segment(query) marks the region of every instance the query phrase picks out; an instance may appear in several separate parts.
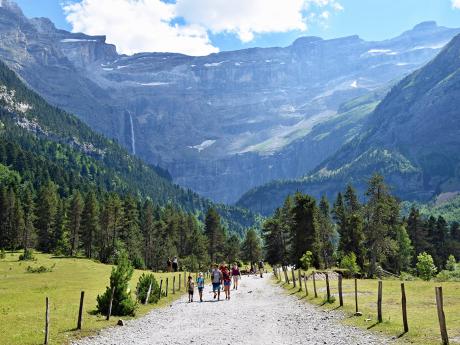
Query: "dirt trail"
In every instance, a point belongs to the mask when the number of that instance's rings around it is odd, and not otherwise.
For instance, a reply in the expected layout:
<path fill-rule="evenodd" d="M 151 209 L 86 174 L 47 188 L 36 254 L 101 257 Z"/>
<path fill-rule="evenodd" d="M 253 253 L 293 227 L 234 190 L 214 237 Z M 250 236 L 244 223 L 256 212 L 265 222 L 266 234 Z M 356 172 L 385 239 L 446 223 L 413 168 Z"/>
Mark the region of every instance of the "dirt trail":
<path fill-rule="evenodd" d="M 251 276 L 242 278 L 239 291 L 232 291 L 231 301 L 214 301 L 210 287 L 205 288 L 205 303 L 196 302 L 188 304 L 185 297 L 175 302 L 169 307 L 155 310 L 140 319 L 127 322 L 126 326 L 103 330 L 99 335 L 80 340 L 74 345 L 149 345 L 158 344 L 171 345 L 208 344 L 212 345 L 293 344 L 348 344 L 352 345 L 389 344 L 389 340 L 368 332 L 340 324 L 341 313 L 327 312 L 306 303 L 299 302 L 297 298 L 287 294 L 279 287 L 272 284 L 269 276 L 262 278 Z"/>

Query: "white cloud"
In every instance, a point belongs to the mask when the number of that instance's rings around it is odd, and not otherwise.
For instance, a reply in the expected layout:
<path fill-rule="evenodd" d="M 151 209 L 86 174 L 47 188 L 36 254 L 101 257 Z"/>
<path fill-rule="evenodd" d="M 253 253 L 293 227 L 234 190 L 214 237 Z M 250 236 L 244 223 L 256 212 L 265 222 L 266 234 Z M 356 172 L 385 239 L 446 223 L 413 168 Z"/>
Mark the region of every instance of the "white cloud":
<path fill-rule="evenodd" d="M 452 0 L 452 4 L 453 8 L 460 9 L 460 0 Z"/>
<path fill-rule="evenodd" d="M 177 0 L 177 14 L 185 19 L 187 22 L 199 24 L 214 33 L 219 33 L 224 32 L 237 34 L 241 41 L 246 42 L 253 40 L 255 34 L 273 32 L 285 32 L 293 30 L 299 30 L 304 31 L 308 28 L 302 11 L 306 0 L 230 0 Z"/>
<path fill-rule="evenodd" d="M 64 6 L 64 10 L 67 15 L 66 19 L 71 23 L 74 32 L 82 32 L 92 35 L 106 34 L 109 42 L 116 44 L 119 51 L 128 54 L 145 51 L 168 52 L 178 52 L 193 55 L 204 55 L 219 51 L 210 42 L 206 30 L 198 25 L 170 25 L 171 21 L 176 17 L 174 4 L 168 4 L 158 0 L 84 0 L 80 2 Z"/>
<path fill-rule="evenodd" d="M 294 30 L 305 31 L 312 14 L 317 13 L 324 20 L 328 20 L 332 12 L 344 10 L 337 0 L 178 0 L 174 3 L 166 3 L 162 0 L 78 0 L 78 2 L 65 5 L 64 10 L 74 32 L 84 32 L 92 35 L 103 34 L 107 35 L 108 41 L 115 44 L 120 52 L 128 54 L 145 51 L 178 52 L 193 55 L 205 55 L 219 51 L 209 40 L 208 34 L 230 33 L 236 35 L 243 42 L 248 42 L 254 39 L 255 35 L 273 32 L 286 32 Z"/>

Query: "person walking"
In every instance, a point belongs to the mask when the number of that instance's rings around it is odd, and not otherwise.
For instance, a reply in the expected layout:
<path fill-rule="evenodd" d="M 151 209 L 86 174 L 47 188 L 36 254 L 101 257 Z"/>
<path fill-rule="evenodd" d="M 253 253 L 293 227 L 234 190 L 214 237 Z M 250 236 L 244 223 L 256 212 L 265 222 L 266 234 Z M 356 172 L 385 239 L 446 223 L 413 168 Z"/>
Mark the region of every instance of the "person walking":
<path fill-rule="evenodd" d="M 230 300 L 230 289 L 231 281 L 230 272 L 227 266 L 225 264 L 222 269 L 222 278 L 224 285 L 224 289 L 226 300 Z"/>
<path fill-rule="evenodd" d="M 263 278 L 264 264 L 265 263 L 261 260 L 260 259 L 258 266 L 259 267 L 260 277 Z"/>
<path fill-rule="evenodd" d="M 220 299 L 220 290 L 222 282 L 222 272 L 218 269 L 218 265 L 216 264 L 215 264 L 211 273 L 212 284 L 214 296 L 214 298 L 215 300 L 217 296 L 218 302 Z"/>
<path fill-rule="evenodd" d="M 188 279 L 187 284 L 189 299 L 189 303 L 193 302 L 194 288 L 195 284 L 191 275 L 190 277 L 189 275 Z"/>
<path fill-rule="evenodd" d="M 241 277 L 241 273 L 239 268 L 237 264 L 238 263 L 234 263 L 231 273 L 233 281 L 233 289 L 236 290 L 238 289 L 239 281 L 239 280 Z"/>
<path fill-rule="evenodd" d="M 172 270 L 172 262 L 170 258 L 171 257 L 168 257 L 167 262 L 167 272 L 171 272 Z"/>
<path fill-rule="evenodd" d="M 178 270 L 178 260 L 177 256 L 175 256 L 172 262 L 172 267 L 174 272 L 177 272 Z"/>
<path fill-rule="evenodd" d="M 205 282 L 202 271 L 200 272 L 196 281 L 197 282 L 197 286 L 200 299 L 200 302 L 203 302 L 203 293 Z"/>

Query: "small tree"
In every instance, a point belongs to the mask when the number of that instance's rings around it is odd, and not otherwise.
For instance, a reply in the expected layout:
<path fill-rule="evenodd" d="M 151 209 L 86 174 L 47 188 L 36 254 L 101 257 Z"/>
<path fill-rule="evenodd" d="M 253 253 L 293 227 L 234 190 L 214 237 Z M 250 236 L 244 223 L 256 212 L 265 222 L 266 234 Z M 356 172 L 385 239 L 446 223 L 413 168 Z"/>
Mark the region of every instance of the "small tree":
<path fill-rule="evenodd" d="M 437 271 L 437 269 L 435 265 L 434 264 L 432 256 L 428 254 L 425 251 L 417 256 L 417 261 L 416 268 L 419 276 L 424 280 L 428 281 L 432 278 L 433 278 Z"/>
<path fill-rule="evenodd" d="M 112 306 L 112 315 L 123 316 L 130 315 L 134 315 L 137 304 L 132 298 L 129 289 L 129 283 L 133 274 L 134 270 L 128 258 L 127 254 L 123 251 L 120 255 L 117 261 L 117 266 L 112 269 L 110 280 L 110 286 L 107 287 L 105 293 L 97 296 L 97 309 L 99 313 L 107 314 L 109 308 L 110 300 L 112 292 L 112 288 L 115 287 L 114 296 Z"/>
<path fill-rule="evenodd" d="M 357 259 L 355 253 L 352 252 L 344 256 L 340 262 L 340 267 L 348 270 L 349 274 L 352 276 L 357 275 L 355 274 L 359 273 L 360 269 L 357 263 Z"/>
<path fill-rule="evenodd" d="M 143 273 L 140 277 L 136 289 L 136 294 L 138 302 L 144 303 L 147 296 L 148 290 L 151 283 L 151 294 L 150 292 L 148 303 L 157 303 L 159 299 L 159 286 L 153 274 L 147 274 Z"/>
<path fill-rule="evenodd" d="M 312 264 L 313 260 L 313 253 L 310 251 L 306 251 L 304 255 L 300 258 L 300 263 L 302 268 L 306 270 L 308 270 Z"/>
<path fill-rule="evenodd" d="M 455 257 L 453 255 L 449 255 L 448 259 L 446 263 L 446 269 L 449 271 L 455 271 L 456 269 L 456 265 L 457 265 Z"/>

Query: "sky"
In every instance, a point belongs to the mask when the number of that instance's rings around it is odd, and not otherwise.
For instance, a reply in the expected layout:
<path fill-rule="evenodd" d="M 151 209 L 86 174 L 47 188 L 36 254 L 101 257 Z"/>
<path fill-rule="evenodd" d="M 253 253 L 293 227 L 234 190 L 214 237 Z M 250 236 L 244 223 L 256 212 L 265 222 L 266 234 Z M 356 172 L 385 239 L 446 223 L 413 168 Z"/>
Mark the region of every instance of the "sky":
<path fill-rule="evenodd" d="M 75 32 L 82 32 L 92 35 L 107 35 L 107 41 L 116 45 L 118 52 L 128 54 L 148 51 L 175 52 L 193 55 L 206 55 L 214 52 L 254 47 L 287 46 L 300 36 L 319 36 L 325 38 L 333 38 L 357 34 L 362 38 L 368 40 L 381 40 L 396 36 L 423 21 L 434 20 L 440 25 L 451 27 L 460 27 L 460 0 L 15 0 L 27 17 L 48 17 L 60 28 Z"/>

